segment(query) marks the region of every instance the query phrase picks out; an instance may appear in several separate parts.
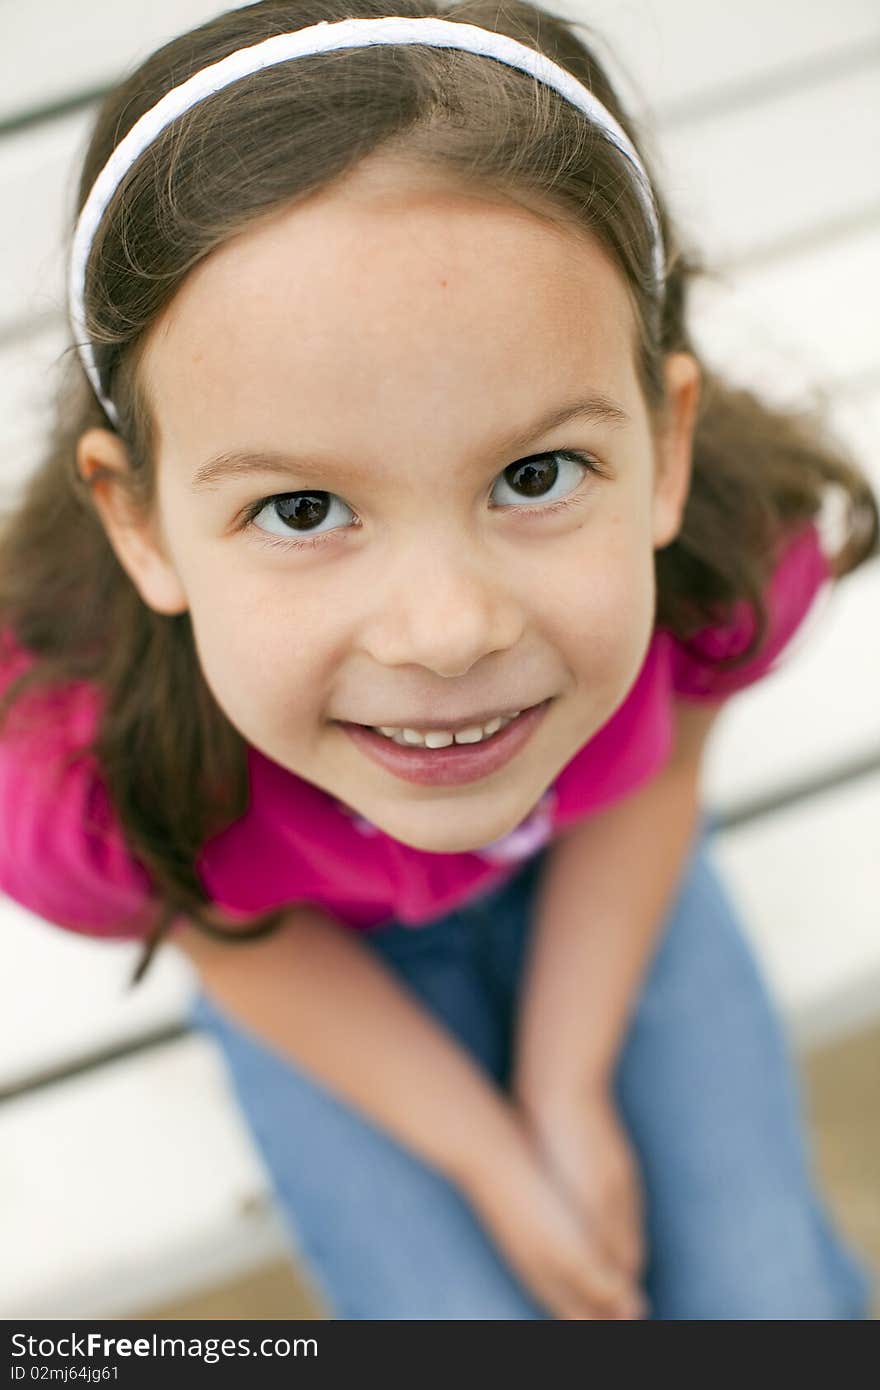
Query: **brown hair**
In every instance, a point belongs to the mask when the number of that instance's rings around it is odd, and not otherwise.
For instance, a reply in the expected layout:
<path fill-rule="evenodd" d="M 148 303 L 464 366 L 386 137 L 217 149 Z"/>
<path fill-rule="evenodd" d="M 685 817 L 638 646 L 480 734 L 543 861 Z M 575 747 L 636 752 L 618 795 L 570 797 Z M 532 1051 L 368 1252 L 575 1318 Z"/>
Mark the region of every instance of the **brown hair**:
<path fill-rule="evenodd" d="M 372 152 L 387 148 L 543 208 L 594 235 L 613 258 L 628 288 L 638 327 L 637 368 L 652 422 L 663 416 L 663 354 L 679 350 L 695 353 L 687 325 L 687 294 L 694 276 L 708 273 L 672 223 L 635 122 L 623 109 L 581 23 L 574 24 L 520 0 L 468 0 L 445 8 L 428 0 L 395 0 L 396 15 L 433 15 L 495 29 L 545 53 L 595 93 L 636 143 L 655 190 L 667 255 L 667 284 L 662 309 L 652 293 L 650 234 L 625 161 L 571 103 L 516 69 L 467 52 L 408 45 L 332 52 L 298 60 L 294 82 L 285 63 L 248 76 L 195 106 L 163 131 L 124 179 L 95 236 L 86 285 L 87 325 L 104 388 L 117 408 L 132 468 L 122 484 L 140 515 L 150 515 L 155 495 L 151 417 L 136 375 L 140 344 L 193 265 L 256 219 L 328 184 Z M 70 347 L 45 455 L 0 531 L 0 615 L 36 661 L 0 698 L 0 720 L 25 689 L 79 679 L 94 683 L 103 694 L 103 715 L 91 745 L 128 844 L 152 876 L 159 907 L 132 983 L 137 982 L 177 913 L 185 913 L 209 935 L 237 941 L 275 929 L 285 918 L 282 908 L 230 933 L 221 930 L 194 867 L 201 845 L 247 811 L 246 744 L 218 707 L 201 673 L 188 613 L 166 616 L 147 607 L 117 559 L 75 460 L 79 436 L 92 426 L 113 428 Z M 845 501 L 844 542 L 830 562 L 836 579 L 880 552 L 877 502 L 863 473 L 831 437 L 817 409 L 785 412 L 726 384 L 702 363 L 703 386 L 695 433 L 692 483 L 680 534 L 656 553 L 657 623 L 685 639 L 710 622 L 723 621 L 735 599 L 747 598 L 757 619 L 754 640 L 729 666 L 748 659 L 763 639 L 767 620 L 762 596 L 782 540 L 818 515 L 832 484 Z M 77 214 L 111 151 L 144 111 L 197 70 L 266 37 L 319 22 L 387 14 L 382 0 L 265 0 L 227 12 L 163 45 L 106 96 L 97 114 L 79 182 Z"/>

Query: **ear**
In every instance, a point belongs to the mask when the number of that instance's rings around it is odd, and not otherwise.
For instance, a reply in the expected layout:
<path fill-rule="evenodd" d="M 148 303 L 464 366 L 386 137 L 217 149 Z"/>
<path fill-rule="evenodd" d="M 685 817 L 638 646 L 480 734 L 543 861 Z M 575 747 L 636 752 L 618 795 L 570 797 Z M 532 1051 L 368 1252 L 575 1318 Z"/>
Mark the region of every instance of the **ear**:
<path fill-rule="evenodd" d="M 158 613 L 175 614 L 187 611 L 189 604 L 175 569 L 166 552 L 155 517 L 143 518 L 136 513 L 124 479 L 130 474 L 130 460 L 122 440 L 109 430 L 94 428 L 81 435 L 77 445 L 76 458 L 78 471 L 89 487 L 95 507 L 113 550 L 147 605 Z"/>
<path fill-rule="evenodd" d="M 693 435 L 700 394 L 701 376 L 698 362 L 692 354 L 684 352 L 668 353 L 665 360 L 667 407 L 663 425 L 656 441 L 656 459 L 653 510 L 653 546 L 659 550 L 672 542 L 679 533 L 691 482 Z"/>

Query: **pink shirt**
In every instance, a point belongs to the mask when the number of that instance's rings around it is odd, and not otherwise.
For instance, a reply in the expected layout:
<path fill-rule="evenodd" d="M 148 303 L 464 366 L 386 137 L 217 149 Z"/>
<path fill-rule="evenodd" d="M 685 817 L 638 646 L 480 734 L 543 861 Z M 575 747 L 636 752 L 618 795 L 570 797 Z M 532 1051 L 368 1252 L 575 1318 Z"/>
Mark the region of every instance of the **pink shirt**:
<path fill-rule="evenodd" d="M 210 900 L 243 921 L 280 905 L 306 902 L 320 906 L 344 924 L 364 929 L 394 920 L 416 926 L 497 885 L 561 829 L 628 793 L 660 770 L 671 752 L 673 699 L 720 701 L 766 674 L 805 617 L 830 572 L 814 525 L 789 543 L 768 588 L 769 628 L 763 647 L 746 665 L 731 673 L 718 672 L 715 661 L 744 649 L 754 628 L 749 606 L 741 599 L 729 625 L 705 627 L 685 644 L 664 629 L 656 628 L 635 684 L 611 718 L 571 759 L 520 825 L 501 839 L 472 852 L 444 854 L 411 848 L 384 833 L 327 793 L 248 746 L 251 801 L 245 815 L 203 845 L 196 867 Z M 79 681 L 25 701 L 31 731 L 10 725 L 0 730 L 0 889 L 32 912 L 58 926 L 93 935 L 132 940 L 144 935 L 156 910 L 147 868 L 128 851 L 94 760 L 77 752 L 93 734 L 102 704 L 97 689 Z M 6 633 L 0 651 L 0 685 L 4 686 L 32 657 Z"/>

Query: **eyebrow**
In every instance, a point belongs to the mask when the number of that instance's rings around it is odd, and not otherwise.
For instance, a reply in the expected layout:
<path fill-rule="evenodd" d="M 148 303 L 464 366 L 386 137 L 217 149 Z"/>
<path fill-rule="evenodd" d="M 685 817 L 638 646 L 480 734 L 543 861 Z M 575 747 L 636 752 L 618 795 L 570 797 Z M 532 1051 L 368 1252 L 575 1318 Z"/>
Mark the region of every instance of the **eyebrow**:
<path fill-rule="evenodd" d="M 284 451 L 235 449 L 218 454 L 199 466 L 192 477 L 192 490 L 208 490 L 223 480 L 256 474 L 290 472 L 305 476 L 319 476 L 340 465 L 330 458 L 323 459 L 318 455 L 296 455 Z M 515 452 L 525 448 L 529 443 L 565 423 L 575 420 L 621 427 L 630 423 L 630 418 L 621 405 L 606 395 L 596 392 L 584 398 L 555 407 L 526 430 L 506 439 L 502 446 L 505 451 Z"/>

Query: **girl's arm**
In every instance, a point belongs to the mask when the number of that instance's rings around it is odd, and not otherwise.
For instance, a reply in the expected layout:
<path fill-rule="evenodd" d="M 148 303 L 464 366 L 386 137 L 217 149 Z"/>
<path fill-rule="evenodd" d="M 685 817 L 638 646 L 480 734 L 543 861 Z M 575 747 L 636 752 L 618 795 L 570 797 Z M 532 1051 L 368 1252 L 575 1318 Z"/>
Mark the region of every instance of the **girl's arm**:
<path fill-rule="evenodd" d="M 704 742 L 721 705 L 678 704 L 673 752 L 660 773 L 633 793 L 571 828 L 552 844 L 536 899 L 534 931 L 522 980 L 511 1091 L 525 1114 L 534 1117 L 597 1082 L 608 1082 L 657 937 L 674 899 L 700 819 L 700 769 Z"/>
<path fill-rule="evenodd" d="M 292 907 L 289 922 L 272 936 L 232 946 L 213 941 L 188 923 L 172 938 L 194 962 L 208 995 L 254 1036 L 292 1061 L 460 1187 L 512 1269 L 542 1304 L 556 1317 L 637 1316 L 635 1284 L 582 1229 L 546 1172 L 517 1109 L 456 1038 L 353 932 L 316 908 Z"/>
<path fill-rule="evenodd" d="M 526 1146 L 519 1118 L 491 1077 L 477 1066 L 455 1036 L 428 1013 L 421 1000 L 366 947 L 355 933 L 315 907 L 299 905 L 291 909 L 289 921 L 272 936 L 232 947 L 212 940 L 187 923 L 171 938 L 193 962 L 208 995 L 238 1023 L 297 1065 L 452 1180 L 468 1188 L 497 1153 Z"/>
<path fill-rule="evenodd" d="M 272 936 L 229 947 L 184 924 L 172 939 L 191 959 L 209 995 L 244 1028 L 305 1071 L 457 1185 L 467 1197 L 512 1268 L 555 1317 L 634 1316 L 624 1309 L 636 1291 L 633 1276 L 578 1216 L 537 1151 L 522 1112 L 444 1026 L 354 933 L 318 909 L 296 906 L 284 927 Z M 544 944 L 542 979 L 530 993 L 529 1025 L 535 1046 L 519 1048 L 520 1083 L 535 1077 L 539 1097 L 545 1076 L 554 1086 L 597 1065 L 603 1038 L 610 1051 L 614 1009 L 609 1007 L 599 1031 L 583 1031 L 595 985 L 588 953 L 569 949 L 591 938 L 583 923 L 602 921 L 601 904 L 606 903 L 605 931 L 596 937 L 600 960 L 620 924 L 622 910 L 630 928 L 638 903 L 631 892 L 633 862 L 649 880 L 669 870 L 673 802 L 682 809 L 682 787 L 687 787 L 692 816 L 696 816 L 696 777 L 665 771 L 630 801 L 577 828 L 552 848 L 559 853 L 536 926 Z M 639 960 L 634 952 L 616 959 L 612 948 L 609 983 L 616 981 L 620 1009 L 627 1007 L 626 971 L 638 974 Z M 557 1002 L 568 1007 L 551 1015 L 557 1045 L 546 1049 L 547 1003 L 555 1012 Z M 648 803 L 674 775 L 675 791 L 651 811 Z M 581 843 L 589 827 L 597 861 L 592 867 Z M 581 987 L 566 995 L 564 985 L 579 968 Z M 656 853 L 658 815 L 665 851 Z M 623 893 L 613 891 L 624 860 Z"/>

